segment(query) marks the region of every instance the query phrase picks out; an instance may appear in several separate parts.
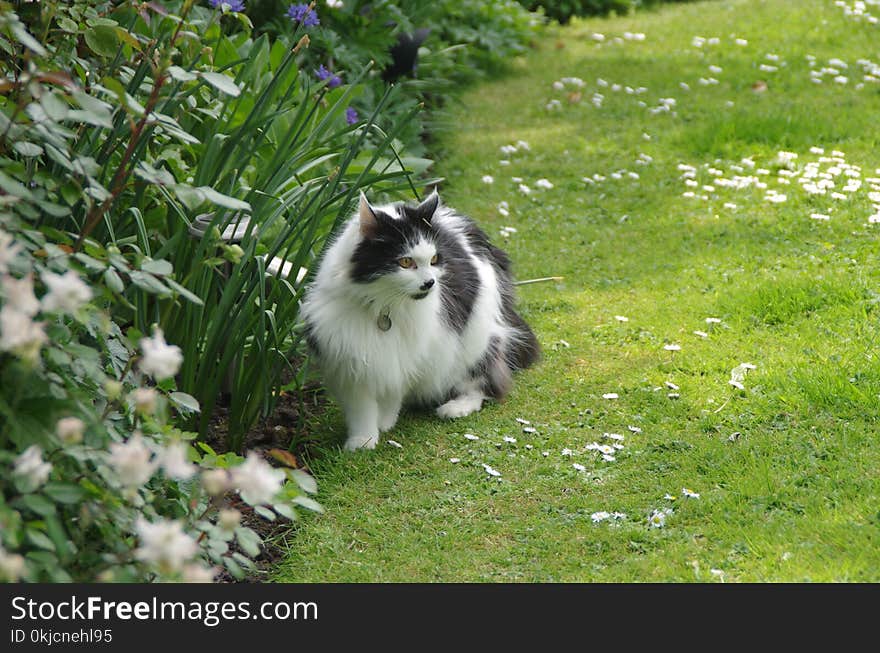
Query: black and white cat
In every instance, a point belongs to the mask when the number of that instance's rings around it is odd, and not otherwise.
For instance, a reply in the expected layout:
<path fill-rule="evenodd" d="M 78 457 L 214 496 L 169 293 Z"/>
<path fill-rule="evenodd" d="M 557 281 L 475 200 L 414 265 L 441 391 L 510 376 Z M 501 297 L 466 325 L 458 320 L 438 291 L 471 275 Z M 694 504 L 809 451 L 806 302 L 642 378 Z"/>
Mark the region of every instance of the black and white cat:
<path fill-rule="evenodd" d="M 511 387 L 512 371 L 530 366 L 539 357 L 539 345 L 533 332 L 515 310 L 511 266 L 507 254 L 490 243 L 485 233 L 471 220 L 442 205 L 436 191 L 416 208 L 399 203 L 372 207 L 362 194 L 358 212 L 348 221 L 327 250 L 302 305 L 308 342 L 320 365 L 328 389 L 343 407 L 348 429 L 347 450 L 375 448 L 381 433 L 394 427 L 403 403 L 437 406 L 436 413 L 445 418 L 462 417 L 480 409 L 486 397 L 502 399 Z"/>

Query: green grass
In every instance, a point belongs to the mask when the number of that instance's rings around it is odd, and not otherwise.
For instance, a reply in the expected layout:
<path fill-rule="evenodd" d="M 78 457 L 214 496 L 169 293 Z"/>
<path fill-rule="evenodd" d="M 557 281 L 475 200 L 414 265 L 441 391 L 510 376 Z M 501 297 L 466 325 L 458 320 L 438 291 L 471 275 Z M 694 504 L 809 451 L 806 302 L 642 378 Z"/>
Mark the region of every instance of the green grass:
<path fill-rule="evenodd" d="M 506 244 L 521 278 L 562 274 L 564 283 L 521 287 L 521 308 L 545 347 L 542 364 L 520 375 L 509 400 L 454 423 L 410 414 L 390 436 L 404 445 L 351 456 L 337 452 L 344 425 L 335 409 L 314 425 L 328 449 L 313 465 L 327 513 L 300 526 L 289 539 L 289 555 L 273 577 L 280 581 L 625 581 L 719 581 L 765 581 L 879 581 L 880 570 L 880 441 L 877 422 L 880 388 L 877 331 L 879 225 L 869 225 L 868 182 L 848 201 L 808 196 L 795 180 L 786 188 L 767 175 L 767 185 L 789 195 L 787 203 L 769 203 L 761 190 L 720 188 L 710 200 L 688 199 L 678 163 L 696 166 L 701 186 L 711 178 L 704 165 L 727 170 L 747 155 L 768 169 L 780 148 L 798 153 L 798 168 L 818 158 L 809 147 L 842 150 L 867 179 L 880 165 L 876 116 L 880 114 L 880 84 L 854 88 L 861 77 L 855 60 L 875 57 L 880 28 L 847 20 L 831 0 L 727 1 L 670 6 L 624 18 L 586 21 L 548 35 L 506 78 L 471 89 L 446 117 L 441 143 L 444 199 L 495 233 L 506 224 L 519 229 Z M 849 84 L 811 84 L 805 54 L 816 55 L 819 69 L 835 56 L 848 62 Z M 625 447 L 610 464 L 582 448 L 608 432 L 623 433 Z M 584 78 L 583 101 L 573 104 L 550 84 L 565 75 Z M 744 361 L 756 364 L 741 392 L 728 384 L 731 369 Z M 509 177 L 520 176 L 534 189 L 537 178 L 549 178 L 556 187 L 523 196 Z M 582 176 L 634 170 L 641 177 L 586 185 Z M 501 167 L 499 147 L 523 139 L 532 147 Z M 676 114 L 651 115 L 638 101 L 655 106 L 659 97 L 676 97 Z M 649 90 L 640 96 L 597 87 L 596 78 Z M 673 507 L 664 528 L 649 528 L 646 518 L 653 509 Z M 590 514 L 600 510 L 625 512 L 625 521 L 593 523 Z M 787 62 L 775 74 L 758 69 L 768 52 Z M 626 31 L 646 33 L 645 42 L 609 42 Z M 695 35 L 721 38 L 720 45 L 691 46 Z M 538 433 L 522 434 L 516 418 L 531 420 Z M 810 219 L 809 214 L 835 208 L 827 223 Z M 589 101 L 597 89 L 606 96 L 601 110 Z M 654 158 L 650 166 L 633 165 L 640 152 Z M 482 462 L 502 472 L 500 480 L 486 476 Z M 750 90 L 759 78 L 768 81 L 766 93 Z M 500 216 L 495 206 L 506 199 L 511 216 Z M 721 83 L 703 87 L 696 80 L 711 75 Z M 683 486 L 700 493 L 700 499 L 683 499 Z M 601 47 L 588 36 L 595 31 L 607 34 Z M 552 97 L 563 101 L 556 112 L 544 108 Z M 747 46 L 734 45 L 732 34 L 749 40 Z M 666 381 L 680 386 L 673 399 Z"/>

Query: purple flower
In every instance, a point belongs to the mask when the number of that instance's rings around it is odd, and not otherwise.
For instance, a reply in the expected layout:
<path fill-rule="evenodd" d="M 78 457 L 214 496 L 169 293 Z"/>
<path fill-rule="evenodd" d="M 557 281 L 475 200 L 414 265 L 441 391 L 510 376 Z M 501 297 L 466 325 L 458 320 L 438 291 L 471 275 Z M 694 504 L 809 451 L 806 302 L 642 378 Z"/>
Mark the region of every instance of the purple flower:
<path fill-rule="evenodd" d="M 359 118 L 357 111 L 352 107 L 348 107 L 345 112 L 345 116 L 346 120 L 349 125 L 353 125 L 358 122 Z"/>
<path fill-rule="evenodd" d="M 308 4 L 300 4 L 296 5 L 290 5 L 286 15 L 294 22 L 300 22 L 306 27 L 316 26 L 320 24 L 319 19 L 315 11 L 310 9 Z"/>
<path fill-rule="evenodd" d="M 245 10 L 244 0 L 210 0 L 211 7 L 215 9 L 221 9 L 223 4 L 228 5 L 230 11 L 239 13 Z"/>
<path fill-rule="evenodd" d="M 323 64 L 315 71 L 317 78 L 321 81 L 329 80 L 327 85 L 330 89 L 335 88 L 341 85 L 342 81 L 340 77 L 327 70 Z"/>

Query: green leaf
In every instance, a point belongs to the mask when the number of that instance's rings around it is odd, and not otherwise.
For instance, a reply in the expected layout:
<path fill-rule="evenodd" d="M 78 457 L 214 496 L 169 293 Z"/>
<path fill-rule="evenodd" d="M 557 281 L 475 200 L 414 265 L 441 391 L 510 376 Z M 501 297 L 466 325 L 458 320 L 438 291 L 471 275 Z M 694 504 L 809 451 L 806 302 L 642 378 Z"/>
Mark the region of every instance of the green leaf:
<path fill-rule="evenodd" d="M 33 194 L 23 185 L 16 180 L 8 176 L 4 173 L 0 171 L 0 190 L 3 190 L 7 194 L 24 199 L 33 199 Z"/>
<path fill-rule="evenodd" d="M 173 268 L 172 264 L 165 260 L 157 260 L 149 259 L 142 262 L 141 267 L 140 265 L 141 270 L 160 276 L 167 276 L 173 274 Z"/>
<path fill-rule="evenodd" d="M 199 74 L 204 80 L 222 92 L 233 97 L 239 96 L 241 92 L 233 79 L 220 73 L 212 72 L 203 72 Z"/>
<path fill-rule="evenodd" d="M 150 294 L 166 295 L 170 293 L 170 290 L 155 277 L 149 274 L 139 271 L 130 271 L 130 277 L 133 283 Z"/>
<path fill-rule="evenodd" d="M 23 505 L 30 510 L 44 517 L 55 513 L 55 507 L 54 503 L 41 494 L 26 494 L 19 499 Z"/>
<path fill-rule="evenodd" d="M 110 57 L 115 55 L 119 46 L 119 42 L 115 28 L 108 25 L 99 24 L 92 27 L 85 32 L 84 38 L 89 48 L 98 55 L 106 57 Z"/>
<path fill-rule="evenodd" d="M 205 305 L 202 299 L 180 284 L 172 279 L 166 277 L 165 283 L 173 290 L 189 301 L 200 306 Z"/>
<path fill-rule="evenodd" d="M 17 41 L 35 53 L 40 56 L 46 56 L 47 52 L 43 47 L 27 30 L 24 25 L 17 20 L 17 17 L 13 17 L 9 23 L 9 28 Z"/>
<path fill-rule="evenodd" d="M 195 189 L 202 193 L 207 200 L 217 205 L 237 210 L 250 211 L 251 207 L 249 203 L 220 193 L 212 188 L 207 186 L 202 186 Z"/>
<path fill-rule="evenodd" d="M 324 511 L 323 507 L 316 501 L 312 498 L 301 495 L 293 498 L 293 502 L 303 507 L 314 511 L 319 513 L 323 513 Z"/>
<path fill-rule="evenodd" d="M 302 490 L 310 494 L 315 494 L 317 491 L 317 482 L 313 476 L 301 470 L 298 469 L 289 471 L 289 474 L 296 482 Z"/>
<path fill-rule="evenodd" d="M 258 534 L 250 528 L 244 527 L 239 527 L 235 529 L 236 539 L 244 552 L 253 558 L 259 556 L 262 542 Z"/>
<path fill-rule="evenodd" d="M 85 110 L 70 110 L 68 113 L 67 118 L 74 121 L 100 127 L 112 128 L 112 122 L 109 114 L 103 114 Z"/>
<path fill-rule="evenodd" d="M 200 412 L 200 406 L 198 400 L 186 393 L 177 391 L 179 392 L 173 392 L 169 394 L 169 398 L 178 406 L 189 412 Z"/>
<path fill-rule="evenodd" d="M 236 562 L 230 557 L 224 557 L 223 562 L 226 567 L 230 573 L 233 577 L 239 580 L 243 579 L 245 575 L 243 570 L 240 565 Z"/>
<path fill-rule="evenodd" d="M 65 16 L 58 16 L 56 19 L 59 27 L 64 31 L 71 33 L 77 33 L 79 29 L 77 23 Z"/>
<path fill-rule="evenodd" d="M 185 82 L 196 80 L 199 76 L 196 74 L 185 70 L 178 66 L 171 66 L 167 69 L 173 80 Z"/>
<path fill-rule="evenodd" d="M 108 267 L 104 274 L 104 281 L 108 287 L 114 292 L 118 294 L 122 294 L 125 287 L 121 278 L 113 267 Z"/>
<path fill-rule="evenodd" d="M 45 533 L 31 528 L 26 529 L 26 538 L 31 541 L 31 543 L 40 548 L 50 551 L 55 551 L 55 545 Z"/>
<path fill-rule="evenodd" d="M 67 103 L 62 100 L 56 93 L 45 93 L 40 100 L 41 105 L 46 114 L 53 120 L 57 122 L 65 119 L 69 111 L 69 107 Z"/>
<path fill-rule="evenodd" d="M 102 270 L 106 267 L 104 263 L 82 252 L 78 252 L 73 256 L 86 266 L 90 271 L 97 272 Z"/>
<path fill-rule="evenodd" d="M 275 511 L 276 512 L 291 521 L 295 521 L 298 517 L 297 513 L 290 505 L 283 503 L 279 503 L 272 506 Z"/>
<path fill-rule="evenodd" d="M 79 502 L 85 497 L 85 491 L 78 485 L 72 483 L 52 482 L 45 485 L 43 491 L 56 502 L 68 504 L 74 504 Z"/>
<path fill-rule="evenodd" d="M 19 141 L 14 143 L 13 147 L 21 156 L 30 157 L 38 156 L 43 153 L 43 148 L 36 144 L 24 141 Z"/>
<path fill-rule="evenodd" d="M 276 518 L 276 516 L 272 510 L 263 506 L 255 506 L 254 510 L 257 514 L 269 521 L 274 521 Z"/>

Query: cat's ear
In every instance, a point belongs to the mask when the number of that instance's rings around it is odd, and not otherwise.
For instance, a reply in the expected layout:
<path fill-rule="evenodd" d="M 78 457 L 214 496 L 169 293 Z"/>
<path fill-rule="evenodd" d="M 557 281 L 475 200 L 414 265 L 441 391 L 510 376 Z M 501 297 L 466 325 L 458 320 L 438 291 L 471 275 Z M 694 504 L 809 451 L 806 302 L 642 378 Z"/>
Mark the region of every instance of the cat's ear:
<path fill-rule="evenodd" d="M 423 202 L 419 204 L 416 210 L 418 217 L 426 222 L 430 223 L 439 206 L 440 200 L 436 187 L 432 192 Z"/>
<path fill-rule="evenodd" d="M 378 219 L 375 212 L 362 191 L 360 195 L 359 212 L 359 219 L 360 233 L 363 238 L 372 239 L 376 235 L 379 226 Z"/>

